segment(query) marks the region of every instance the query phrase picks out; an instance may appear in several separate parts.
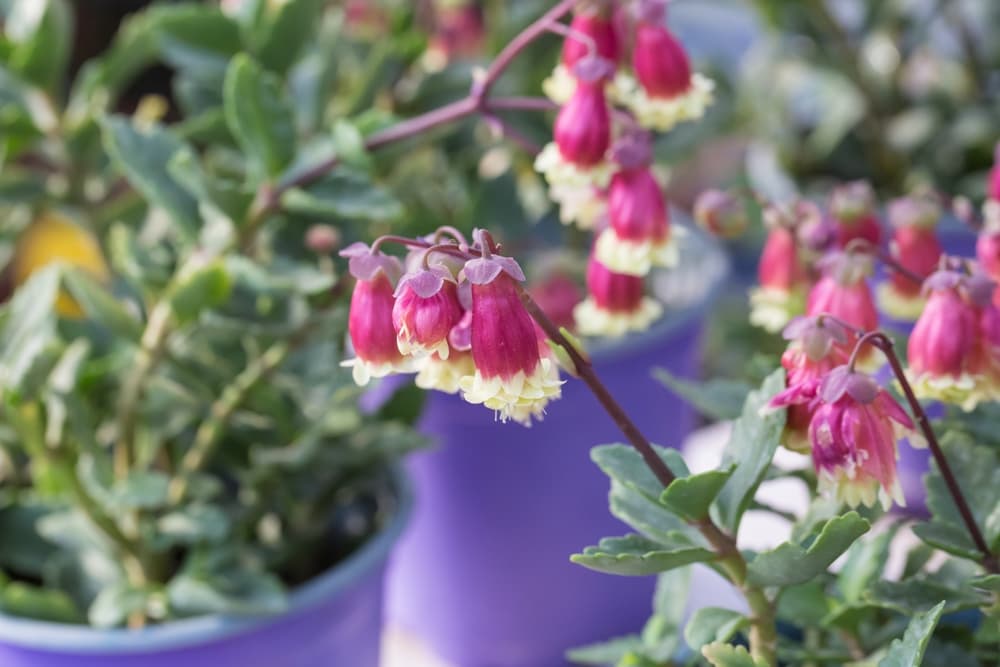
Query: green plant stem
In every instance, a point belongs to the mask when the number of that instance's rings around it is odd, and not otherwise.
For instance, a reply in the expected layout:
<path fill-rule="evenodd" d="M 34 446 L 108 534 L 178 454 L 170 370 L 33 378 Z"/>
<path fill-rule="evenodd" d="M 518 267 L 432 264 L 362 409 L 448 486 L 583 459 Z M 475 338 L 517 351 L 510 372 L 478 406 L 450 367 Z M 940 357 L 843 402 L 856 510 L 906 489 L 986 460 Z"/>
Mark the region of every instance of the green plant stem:
<path fill-rule="evenodd" d="M 296 344 L 304 336 L 297 336 L 293 340 L 276 342 L 249 364 L 222 393 L 218 399 L 210 408 L 208 418 L 203 421 L 196 432 L 192 445 L 181 460 L 176 474 L 172 480 L 169 489 L 170 502 L 176 504 L 182 501 L 187 491 L 191 476 L 202 468 L 210 458 L 222 436 L 226 423 L 235 411 L 240 407 L 254 387 L 274 371 L 286 360 Z"/>
<path fill-rule="evenodd" d="M 168 302 L 160 301 L 152 309 L 130 372 L 125 379 L 120 394 L 117 411 L 117 440 L 114 450 L 114 470 L 117 478 L 122 479 L 127 475 L 135 461 L 135 439 L 139 405 L 143 396 L 147 380 L 163 356 L 171 329 L 172 312 Z"/>
<path fill-rule="evenodd" d="M 750 608 L 750 635 L 751 653 L 754 658 L 769 665 L 777 665 L 777 635 L 774 605 L 761 588 L 747 583 L 747 563 L 737 546 L 735 538 L 727 534 L 707 517 L 690 524 L 699 530 L 713 548 L 719 558 L 715 563 L 742 592 Z M 676 477 L 600 379 L 591 363 L 548 317 L 524 289 L 519 287 L 520 299 L 531 315 L 550 339 L 563 348 L 571 360 L 577 375 L 588 387 L 608 414 L 639 453 L 648 467 L 666 489 Z"/>

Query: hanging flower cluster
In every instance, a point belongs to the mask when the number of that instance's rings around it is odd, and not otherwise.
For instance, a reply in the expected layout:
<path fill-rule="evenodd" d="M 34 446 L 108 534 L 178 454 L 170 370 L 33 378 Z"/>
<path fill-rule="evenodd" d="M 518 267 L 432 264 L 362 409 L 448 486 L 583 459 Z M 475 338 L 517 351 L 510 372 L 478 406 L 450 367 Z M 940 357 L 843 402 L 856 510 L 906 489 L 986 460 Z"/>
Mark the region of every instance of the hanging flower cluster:
<path fill-rule="evenodd" d="M 781 361 L 787 373 L 787 388 L 772 399 L 767 409 L 788 408 L 784 442 L 788 448 L 811 454 L 821 490 L 852 506 L 881 504 L 887 510 L 892 503 L 905 504 L 896 473 L 899 440 L 906 437 L 912 446 L 923 442 L 915 433 L 913 421 L 891 395 L 879 386 L 873 378 L 855 369 L 858 353 L 869 346 L 863 343 L 856 347 L 854 331 L 836 318 L 820 315 L 795 319 L 785 330 L 785 337 L 791 341 Z"/>
<path fill-rule="evenodd" d="M 563 104 L 571 99 L 578 82 L 577 63 L 589 56 L 598 56 L 616 65 L 614 75 L 605 81 L 609 100 L 629 111 L 644 128 L 664 132 L 682 122 L 701 118 L 713 100 L 714 82 L 702 75 L 693 72 L 685 48 L 666 26 L 667 0 L 640 0 L 626 4 L 611 0 L 590 0 L 581 2 L 570 24 L 560 63 L 543 85 L 544 92 L 555 102 Z M 624 53 L 623 45 L 630 46 L 630 53 Z"/>
<path fill-rule="evenodd" d="M 548 347 L 521 300 L 524 273 L 513 259 L 496 254 L 497 248 L 487 233 L 476 231 L 474 244 L 469 246 L 459 234 L 454 242 L 437 243 L 444 230 L 427 239 L 399 240 L 411 248 L 404 272 L 401 260 L 380 251 L 378 241 L 371 247 L 357 242 L 340 253 L 349 259 L 349 270 L 357 280 L 351 303 L 348 329 L 356 357 L 343 363 L 351 368 L 358 385 L 394 373 L 417 372 L 418 387 L 459 394 L 470 403 L 486 405 L 502 421 L 513 420 L 529 426 L 533 419 L 541 419 L 549 401 L 560 397 L 562 381 Z"/>

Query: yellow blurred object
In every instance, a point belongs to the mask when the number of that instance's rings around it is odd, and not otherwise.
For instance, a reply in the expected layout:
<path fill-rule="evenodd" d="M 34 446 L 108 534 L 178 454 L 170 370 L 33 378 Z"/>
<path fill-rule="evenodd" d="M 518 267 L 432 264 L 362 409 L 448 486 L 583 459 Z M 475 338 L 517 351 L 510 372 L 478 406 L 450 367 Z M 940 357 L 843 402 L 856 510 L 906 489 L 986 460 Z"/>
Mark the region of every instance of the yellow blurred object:
<path fill-rule="evenodd" d="M 55 262 L 61 262 L 83 269 L 102 281 L 108 280 L 110 274 L 99 244 L 89 232 L 62 215 L 49 212 L 42 214 L 23 231 L 16 244 L 11 265 L 14 288 L 20 286 L 36 271 Z M 59 294 L 56 304 L 57 311 L 62 317 L 79 318 L 83 316 L 83 311 L 74 299 L 64 290 Z"/>

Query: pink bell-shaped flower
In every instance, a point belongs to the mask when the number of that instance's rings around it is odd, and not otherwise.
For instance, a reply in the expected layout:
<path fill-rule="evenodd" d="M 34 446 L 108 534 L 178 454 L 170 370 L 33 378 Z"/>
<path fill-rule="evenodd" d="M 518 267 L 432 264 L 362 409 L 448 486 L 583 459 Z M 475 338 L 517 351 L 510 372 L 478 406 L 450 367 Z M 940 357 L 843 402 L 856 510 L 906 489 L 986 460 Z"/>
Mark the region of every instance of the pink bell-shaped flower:
<path fill-rule="evenodd" d="M 693 74 L 688 56 L 684 48 L 666 27 L 666 0 L 640 0 L 639 4 L 632 59 L 637 84 L 624 79 L 617 83 L 617 97 L 630 107 L 642 126 L 659 131 L 667 131 L 678 123 L 700 117 L 711 102 L 714 85 L 712 81 L 698 74 Z"/>
<path fill-rule="evenodd" d="M 540 355 L 538 338 L 531 318 L 520 299 L 517 283 L 525 279 L 520 267 L 511 259 L 498 256 L 486 256 L 467 262 L 463 273 L 472 286 L 471 352 L 475 365 L 475 374 L 460 379 L 460 386 L 464 400 L 493 409 L 501 421 L 512 419 L 529 426 L 532 419 L 542 419 L 546 403 L 561 396 L 561 383 L 556 366 L 551 359 Z"/>
<path fill-rule="evenodd" d="M 805 313 L 805 295 L 809 287 L 809 277 L 798 246 L 794 229 L 798 216 L 796 212 L 802 207 L 797 204 L 790 208 L 769 207 L 765 212 L 765 222 L 770 228 L 758 265 L 758 286 L 750 291 L 751 312 L 750 322 L 771 332 L 781 331 L 793 317 Z"/>
<path fill-rule="evenodd" d="M 941 215 L 940 206 L 932 199 L 925 197 L 905 197 L 891 202 L 888 211 L 889 220 L 894 229 L 891 251 L 894 258 L 905 268 L 922 279 L 927 279 L 936 269 L 943 251 L 935 230 Z M 893 270 L 889 280 L 878 285 L 878 302 L 884 312 L 897 319 L 913 321 L 921 314 L 925 302 L 922 296 L 922 284 L 899 272 Z"/>
<path fill-rule="evenodd" d="M 732 194 L 723 190 L 711 189 L 701 193 L 696 200 L 693 209 L 693 215 L 699 226 L 715 236 L 724 239 L 732 239 L 737 238 L 743 234 L 749 225 L 749 220 L 746 207 L 740 199 Z"/>
<path fill-rule="evenodd" d="M 611 271 L 643 277 L 655 266 L 673 266 L 677 260 L 677 248 L 672 243 L 667 208 L 662 189 L 651 170 L 652 152 L 648 135 L 642 134 L 625 136 L 615 146 L 614 155 L 620 169 L 612 178 L 608 194 L 608 210 L 609 226 L 599 234 L 595 246 L 595 257 Z"/>
<path fill-rule="evenodd" d="M 559 104 L 563 104 L 571 97 L 576 86 L 576 65 L 587 58 L 596 55 L 613 65 L 607 76 L 612 76 L 621 55 L 619 28 L 616 24 L 610 7 L 605 2 L 593 2 L 579 5 L 570 25 L 570 31 L 563 43 L 561 61 L 550 76 L 543 83 L 543 90 L 548 97 Z"/>
<path fill-rule="evenodd" d="M 392 319 L 400 352 L 406 355 L 419 357 L 434 353 L 442 360 L 447 360 L 450 352 L 448 337 L 452 329 L 462 319 L 463 309 L 459 301 L 457 287 L 450 271 L 440 266 L 421 269 L 403 276 L 396 288 Z"/>
<path fill-rule="evenodd" d="M 786 389 L 773 398 L 768 409 L 787 407 L 788 411 L 782 444 L 793 451 L 809 452 L 808 429 L 813 413 L 820 403 L 818 393 L 821 381 L 832 370 L 847 363 L 851 353 L 846 347 L 852 338 L 847 328 L 835 319 L 823 316 L 795 318 L 785 329 L 782 335 L 791 342 L 781 358 L 781 364 L 786 370 Z"/>
<path fill-rule="evenodd" d="M 807 300 L 806 313 L 810 315 L 829 314 L 857 329 L 864 331 L 874 331 L 878 326 L 878 314 L 867 279 L 872 275 L 874 268 L 872 257 L 865 253 L 854 253 L 836 252 L 826 257 L 822 263 L 824 271 L 823 277 L 812 287 Z M 863 363 L 876 358 L 873 348 L 867 346 L 858 359 Z"/>
<path fill-rule="evenodd" d="M 813 414 L 809 428 L 809 439 L 820 488 L 853 507 L 860 505 L 874 506 L 878 499 L 886 510 L 895 502 L 900 505 L 906 504 L 896 474 L 898 440 L 909 436 L 910 444 L 922 442 L 914 433 L 914 423 L 898 403 L 869 376 L 853 371 L 847 366 L 841 366 L 830 372 L 822 381 L 818 395 L 821 402 Z"/>
<path fill-rule="evenodd" d="M 462 378 L 475 375 L 475 366 L 471 351 L 472 341 L 471 327 L 472 323 L 472 310 L 465 310 L 459 322 L 453 327 L 448 336 L 449 353 L 444 357 L 435 352 L 419 360 L 415 384 L 422 389 L 430 389 L 452 394 L 459 393 Z M 469 298 L 471 306 L 471 292 Z M 467 283 L 462 284 L 468 288 Z"/>
<path fill-rule="evenodd" d="M 610 109 L 605 93 L 605 81 L 612 71 L 611 62 L 596 56 L 583 58 L 574 67 L 576 82 L 573 94 L 560 110 L 554 126 L 554 140 L 541 151 L 535 161 L 535 169 L 544 174 L 550 186 L 582 188 L 587 187 L 606 187 L 611 175 L 611 166 L 605 158 L 611 143 L 611 120 Z"/>
<path fill-rule="evenodd" d="M 346 248 L 340 255 L 350 258 L 350 271 L 357 279 L 352 296 L 348 322 L 348 330 L 356 358 L 342 362 L 342 366 L 351 367 L 355 382 L 362 386 L 367 385 L 371 378 L 379 378 L 394 373 L 412 371 L 412 364 L 399 350 L 393 325 L 394 291 L 393 282 L 401 276 L 402 266 L 398 259 L 378 252 L 372 252 L 366 245 L 358 243 Z"/>
<path fill-rule="evenodd" d="M 996 201 L 1000 201 L 1000 143 L 995 147 L 994 156 L 994 165 L 990 171 L 987 184 L 987 197 L 991 200 Z"/>
<path fill-rule="evenodd" d="M 575 325 L 573 310 L 583 299 L 581 289 L 573 279 L 564 273 L 557 271 L 553 271 L 542 280 L 531 286 L 529 293 L 545 314 L 558 326 L 573 329 Z"/>
<path fill-rule="evenodd" d="M 877 213 L 877 204 L 874 192 L 869 184 L 863 181 L 856 181 L 839 186 L 833 190 L 830 200 L 830 212 L 837 226 L 837 241 L 841 248 L 846 248 L 854 239 L 863 239 L 876 247 L 881 243 L 882 232 Z"/>
<path fill-rule="evenodd" d="M 590 8 L 584 7 L 575 13 L 570 25 L 572 32 L 586 37 L 592 40 L 597 55 L 613 63 L 617 63 L 620 57 L 620 47 L 619 38 L 612 18 L 595 6 Z M 571 34 L 564 40 L 562 51 L 562 65 L 571 70 L 579 61 L 591 54 L 591 45 Z"/>
<path fill-rule="evenodd" d="M 587 336 L 618 337 L 630 332 L 646 330 L 663 312 L 659 303 L 646 295 L 645 281 L 641 277 L 613 272 L 592 255 L 588 263 L 587 276 L 588 297 L 574 309 L 577 332 Z"/>
<path fill-rule="evenodd" d="M 983 309 L 989 305 L 989 291 L 985 292 L 986 303 L 982 302 L 983 297 L 970 282 L 970 278 L 956 271 L 944 270 L 935 273 L 925 281 L 924 288 L 929 294 L 926 306 L 916 323 L 908 342 L 909 379 L 917 396 L 960 405 L 965 410 L 972 410 L 980 401 L 991 397 L 989 359 L 992 355 L 983 338 Z M 988 318 L 985 323 L 991 331 L 993 322 Z"/>
<path fill-rule="evenodd" d="M 594 82 L 580 81 L 574 94 L 562 109 L 557 117 L 554 130 L 555 141 L 563 158 L 569 163 L 583 167 L 591 167 L 603 161 L 610 144 L 611 130 L 609 107 L 602 86 Z"/>

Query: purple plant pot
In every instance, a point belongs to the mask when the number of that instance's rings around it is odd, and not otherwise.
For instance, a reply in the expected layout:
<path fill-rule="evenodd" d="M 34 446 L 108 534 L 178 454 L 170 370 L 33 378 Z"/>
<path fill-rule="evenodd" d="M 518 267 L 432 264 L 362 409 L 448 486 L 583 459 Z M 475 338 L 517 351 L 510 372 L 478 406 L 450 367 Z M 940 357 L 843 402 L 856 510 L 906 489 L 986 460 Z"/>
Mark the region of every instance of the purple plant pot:
<path fill-rule="evenodd" d="M 514 423 L 499 424 L 488 410 L 435 391 L 429 394 L 420 426 L 438 445 L 415 455 L 408 461 L 418 497 L 413 520 L 393 558 L 389 581 L 389 620 L 421 637 L 442 658 L 461 667 L 550 667 L 564 664 L 567 648 L 639 630 L 649 614 L 655 578 L 625 578 L 596 573 L 570 563 L 569 556 L 602 537 L 625 534 L 631 529 L 611 516 L 608 509 L 608 478 L 590 461 L 589 450 L 593 445 L 623 441 L 622 434 L 581 381 L 568 378 L 561 399 L 550 405 L 544 420 L 528 429 Z M 696 306 L 670 316 L 651 331 L 591 350 L 591 357 L 600 376 L 644 432 L 659 445 L 679 446 L 695 424 L 695 413 L 650 376 L 650 369 L 659 365 L 688 378 L 697 372 L 700 335 L 710 296 Z"/>
<path fill-rule="evenodd" d="M 383 582 L 390 549 L 395 544 L 409 516 L 412 503 L 409 484 L 398 474 L 399 505 L 394 516 L 385 528 L 345 561 L 298 589 L 291 596 L 288 611 L 276 617 L 246 618 L 211 616 L 178 621 L 138 631 L 97 629 L 0 616 L 0 664 L 4 667 L 270 667 L 378 667 L 382 626 Z"/>

